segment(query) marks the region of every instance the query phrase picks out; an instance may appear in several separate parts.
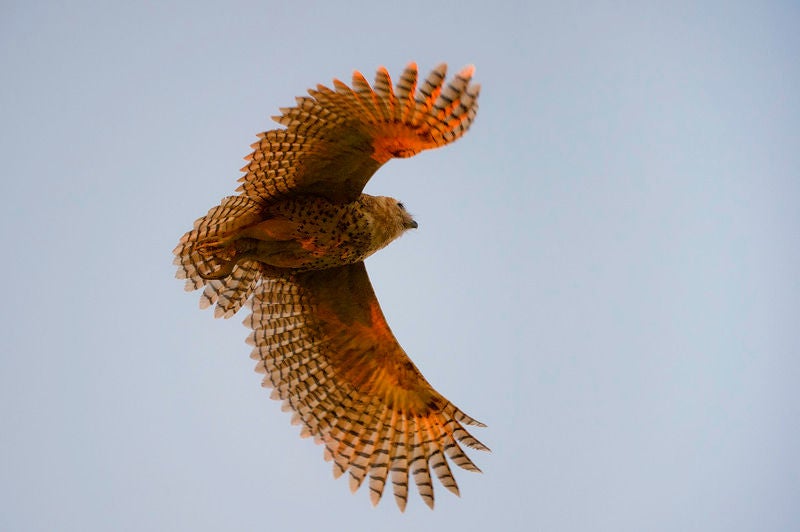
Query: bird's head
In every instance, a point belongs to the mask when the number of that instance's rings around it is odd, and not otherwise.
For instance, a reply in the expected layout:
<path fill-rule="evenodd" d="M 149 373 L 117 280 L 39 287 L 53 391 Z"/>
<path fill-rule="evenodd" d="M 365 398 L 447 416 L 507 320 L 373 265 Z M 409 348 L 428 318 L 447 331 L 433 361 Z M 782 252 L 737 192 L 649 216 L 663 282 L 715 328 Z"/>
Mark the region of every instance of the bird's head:
<path fill-rule="evenodd" d="M 407 229 L 414 229 L 418 227 L 417 223 L 406 209 L 402 202 L 390 197 L 361 195 L 371 217 L 372 234 L 373 245 L 376 250 L 384 247 L 404 233 Z"/>

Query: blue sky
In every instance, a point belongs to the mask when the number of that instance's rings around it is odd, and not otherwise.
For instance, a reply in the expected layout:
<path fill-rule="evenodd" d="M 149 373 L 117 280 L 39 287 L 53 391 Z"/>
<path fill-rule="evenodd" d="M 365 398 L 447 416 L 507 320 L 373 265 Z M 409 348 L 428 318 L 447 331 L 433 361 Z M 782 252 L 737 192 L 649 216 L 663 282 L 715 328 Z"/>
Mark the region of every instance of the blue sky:
<path fill-rule="evenodd" d="M 265 529 L 392 530 L 795 530 L 800 528 L 800 391 L 800 207 L 800 10 L 795 2 L 616 3 L 612 2 L 446 2 L 366 3 L 262 2 L 198 3 L 4 2 L 0 8 L 0 153 L 4 206 L 0 215 L 6 300 L 0 344 L 0 530 L 252 530 Z M 454 70 L 473 63 L 482 88 L 480 112 L 470 132 L 454 145 L 384 166 L 366 190 L 402 200 L 421 226 L 366 262 L 372 281 L 394 333 L 431 383 L 462 409 L 489 426 L 474 433 L 494 451 L 472 456 L 485 473 L 458 472 L 461 499 L 439 489 L 433 513 L 413 493 L 406 514 L 399 514 L 389 496 L 374 510 L 364 490 L 351 496 L 345 480 L 334 481 L 320 448 L 301 438 L 252 370 L 242 312 L 228 321 L 215 320 L 174 277 L 170 251 L 191 222 L 232 191 L 255 133 L 274 127 L 269 117 L 313 85 L 386 66 L 394 76 L 412 59 L 426 72 L 444 60 Z"/>

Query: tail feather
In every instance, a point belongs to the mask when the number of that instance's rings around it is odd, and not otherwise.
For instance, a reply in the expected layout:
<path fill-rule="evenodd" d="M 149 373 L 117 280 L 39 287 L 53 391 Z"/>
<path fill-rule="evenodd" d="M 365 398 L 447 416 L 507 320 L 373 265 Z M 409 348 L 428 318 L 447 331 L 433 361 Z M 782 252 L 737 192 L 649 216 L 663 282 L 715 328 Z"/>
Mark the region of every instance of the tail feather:
<path fill-rule="evenodd" d="M 186 280 L 185 290 L 190 291 L 205 287 L 200 303 L 201 307 L 205 308 L 216 303 L 215 315 L 226 317 L 233 315 L 244 303 L 250 295 L 261 275 L 261 271 L 257 261 L 237 261 L 235 246 L 229 245 L 237 230 L 260 221 L 261 209 L 259 202 L 245 196 L 231 196 L 223 199 L 220 205 L 214 207 L 204 216 L 196 220 L 192 230 L 184 234 L 173 251 L 175 258 L 173 262 L 178 268 L 175 276 Z"/>

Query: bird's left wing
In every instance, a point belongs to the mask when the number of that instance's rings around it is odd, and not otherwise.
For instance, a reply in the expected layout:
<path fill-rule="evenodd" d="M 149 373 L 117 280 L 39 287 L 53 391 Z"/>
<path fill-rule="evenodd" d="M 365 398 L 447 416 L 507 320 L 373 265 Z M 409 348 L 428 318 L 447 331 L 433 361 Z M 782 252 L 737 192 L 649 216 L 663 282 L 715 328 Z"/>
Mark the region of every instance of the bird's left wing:
<path fill-rule="evenodd" d="M 370 178 L 379 167 L 393 157 L 410 157 L 421 151 L 449 144 L 464 135 L 477 114 L 480 85 L 471 83 L 474 68 L 470 66 L 464 68 L 445 84 L 446 64 L 439 65 L 418 85 L 417 64 L 410 63 L 394 87 L 386 68 L 379 68 L 372 87 L 360 72 L 354 72 L 351 87 L 336 79 L 333 89 L 320 85 L 308 91 L 309 96 L 297 97 L 297 106 L 281 109 L 281 115 L 272 118 L 287 128 L 272 130 L 259 134 L 260 140 L 252 145 L 254 151 L 248 156 L 239 191 L 245 195 L 267 201 L 286 196 L 310 194 L 322 196 L 334 202 L 350 202 L 357 198 Z"/>
<path fill-rule="evenodd" d="M 404 352 L 388 327 L 371 286 L 363 262 L 328 270 L 305 272 L 278 279 L 264 279 L 256 288 L 251 301 L 252 314 L 243 322 L 253 330 L 247 341 L 255 346 L 251 355 L 257 362 L 256 370 L 265 374 L 264 385 L 273 388 L 272 398 L 283 400 L 284 409 L 294 411 L 293 423 L 303 425 L 301 436 L 312 436 L 325 446 L 325 458 L 333 461 L 335 477 L 349 471 L 351 488 L 354 492 L 368 476 L 371 499 L 374 505 L 381 499 L 387 478 L 391 479 L 396 502 L 401 509 L 405 508 L 410 474 L 426 504 L 433 508 L 434 498 L 430 468 L 448 490 L 458 494 L 458 487 L 445 457 L 464 469 L 479 471 L 463 451 L 458 442 L 475 449 L 489 450 L 465 430 L 461 424 L 484 426 L 465 414 L 434 390 Z"/>

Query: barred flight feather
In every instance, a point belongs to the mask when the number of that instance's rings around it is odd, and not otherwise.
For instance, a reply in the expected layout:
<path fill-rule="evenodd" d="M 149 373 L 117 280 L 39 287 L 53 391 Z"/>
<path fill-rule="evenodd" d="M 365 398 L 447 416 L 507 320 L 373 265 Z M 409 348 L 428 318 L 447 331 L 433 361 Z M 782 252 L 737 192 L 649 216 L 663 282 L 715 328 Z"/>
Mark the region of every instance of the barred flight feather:
<path fill-rule="evenodd" d="M 286 128 L 260 133 L 251 153 L 247 156 L 238 191 L 245 195 L 268 200 L 324 187 L 334 200 L 354 199 L 377 168 L 393 157 L 408 157 L 423 150 L 445 145 L 457 139 L 469 128 L 477 112 L 477 97 L 481 86 L 471 83 L 474 68 L 470 66 L 461 70 L 450 83 L 444 85 L 447 67 L 443 64 L 434 69 L 417 89 L 418 72 L 416 64 L 410 63 L 402 73 L 395 88 L 385 68 L 378 68 L 372 88 L 361 72 L 354 72 L 350 86 L 335 78 L 332 89 L 322 85 L 308 91 L 309 96 L 297 97 L 295 106 L 280 108 L 280 114 L 272 118 Z M 336 160 L 339 174 L 334 177 L 323 174 L 332 159 Z M 346 186 L 336 189 L 320 182 L 334 178 Z M 372 167 L 364 171 L 368 159 L 373 159 Z"/>
<path fill-rule="evenodd" d="M 254 330 L 250 337 L 256 347 L 252 357 L 262 361 L 259 370 L 266 373 L 265 384 L 274 388 L 275 398 L 286 400 L 297 415 L 292 421 L 303 425 L 303 436 L 315 436 L 325 443 L 325 456 L 333 462 L 333 473 L 337 477 L 349 471 L 351 489 L 357 489 L 369 475 L 371 501 L 378 502 L 390 468 L 396 502 L 403 509 L 407 503 L 407 486 L 411 475 L 426 505 L 433 506 L 433 489 L 429 465 L 447 490 L 457 494 L 458 488 L 444 457 L 449 456 L 454 463 L 470 470 L 478 470 L 454 442 L 462 439 L 468 446 L 481 445 L 461 427 L 455 416 L 474 422 L 445 400 L 441 413 L 415 414 L 407 409 L 415 402 L 409 398 L 396 403 L 406 405 L 400 410 L 393 410 L 379 397 L 366 396 L 346 381 L 347 368 L 338 367 L 336 353 L 354 339 L 325 333 L 326 326 L 316 316 L 328 314 L 329 302 L 315 299 L 314 285 L 324 272 L 308 272 L 280 282 L 272 280 L 260 284 L 255 294 L 252 314 L 243 322 Z M 285 309 L 287 299 L 293 303 L 292 316 L 286 317 L 265 312 L 266 308 Z M 292 327 L 290 323 L 301 323 L 302 327 Z M 330 401 L 331 395 L 339 396 Z"/>

